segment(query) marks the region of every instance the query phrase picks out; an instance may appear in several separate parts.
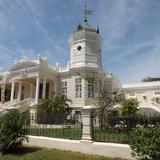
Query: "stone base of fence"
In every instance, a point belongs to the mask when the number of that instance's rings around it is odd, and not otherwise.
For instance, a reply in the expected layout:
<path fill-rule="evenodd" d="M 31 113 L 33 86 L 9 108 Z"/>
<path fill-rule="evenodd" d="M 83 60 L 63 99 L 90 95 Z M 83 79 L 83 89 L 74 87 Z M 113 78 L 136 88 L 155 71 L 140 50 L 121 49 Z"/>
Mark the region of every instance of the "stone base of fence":
<path fill-rule="evenodd" d="M 106 143 L 95 142 L 89 143 L 86 141 L 80 140 L 82 141 L 75 140 L 71 140 L 52 138 L 36 136 L 29 136 L 29 143 L 25 142 L 26 145 L 38 147 L 43 147 L 51 149 L 57 149 L 70 151 L 79 152 L 83 153 L 96 155 L 109 157 L 113 158 L 117 158 L 130 159 L 134 160 L 133 159 L 131 155 L 131 150 L 129 146 L 125 144 Z"/>

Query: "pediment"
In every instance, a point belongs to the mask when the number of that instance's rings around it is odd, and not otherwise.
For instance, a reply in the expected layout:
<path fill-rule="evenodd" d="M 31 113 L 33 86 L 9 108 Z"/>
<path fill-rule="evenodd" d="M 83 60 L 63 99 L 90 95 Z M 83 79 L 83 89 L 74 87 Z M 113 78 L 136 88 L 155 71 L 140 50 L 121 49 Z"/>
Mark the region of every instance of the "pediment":
<path fill-rule="evenodd" d="M 23 61 L 19 62 L 15 64 L 11 67 L 10 71 L 14 71 L 23 69 L 30 68 L 38 66 L 38 64 L 34 62 L 30 61 Z"/>

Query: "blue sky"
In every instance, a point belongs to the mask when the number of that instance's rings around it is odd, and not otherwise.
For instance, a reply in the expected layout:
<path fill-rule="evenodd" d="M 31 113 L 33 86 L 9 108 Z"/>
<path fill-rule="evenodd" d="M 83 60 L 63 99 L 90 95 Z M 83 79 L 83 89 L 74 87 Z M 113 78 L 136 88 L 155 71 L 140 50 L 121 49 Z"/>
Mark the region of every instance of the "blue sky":
<path fill-rule="evenodd" d="M 160 76 L 160 0 L 88 0 L 88 7 L 95 11 L 93 15 L 89 17 L 89 23 L 100 27 L 100 32 L 103 37 L 102 52 L 104 69 L 108 72 L 113 72 L 124 83 L 139 82 L 143 77 L 150 76 Z M 45 56 L 51 64 L 59 63 L 64 67 L 69 59 L 69 50 L 68 39 L 70 35 L 75 29 L 79 22 L 83 22 L 83 16 L 84 0 L 0 0 L 0 66 L 7 70 L 11 65 L 15 59 L 19 59 L 24 56 L 31 58 L 36 58 L 38 54 Z"/>

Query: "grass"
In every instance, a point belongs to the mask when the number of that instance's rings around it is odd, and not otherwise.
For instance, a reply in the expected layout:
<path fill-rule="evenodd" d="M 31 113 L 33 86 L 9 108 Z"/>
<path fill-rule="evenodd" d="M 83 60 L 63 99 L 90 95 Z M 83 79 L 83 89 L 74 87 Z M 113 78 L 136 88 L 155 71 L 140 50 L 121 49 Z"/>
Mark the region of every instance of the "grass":
<path fill-rule="evenodd" d="M 20 149 L 15 150 L 17 151 L 13 151 L 7 154 L 0 156 L 0 160 L 121 160 L 123 159 L 115 158 L 115 159 L 103 157 L 90 155 L 82 154 L 81 153 L 65 151 L 58 150 L 39 148 L 23 147 Z"/>

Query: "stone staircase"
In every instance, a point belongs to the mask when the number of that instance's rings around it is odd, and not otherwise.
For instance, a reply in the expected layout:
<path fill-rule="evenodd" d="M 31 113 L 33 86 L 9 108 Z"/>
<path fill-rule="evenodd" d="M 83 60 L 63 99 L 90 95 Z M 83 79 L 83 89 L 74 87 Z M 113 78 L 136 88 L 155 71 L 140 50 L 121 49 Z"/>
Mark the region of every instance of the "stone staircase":
<path fill-rule="evenodd" d="M 7 113 L 8 111 L 12 109 L 16 109 L 20 112 L 24 112 L 28 110 L 31 104 L 32 100 L 31 98 L 26 98 L 28 99 L 25 99 L 21 101 L 17 100 L 18 99 L 8 102 L 5 103 L 0 105 L 0 117 Z"/>
<path fill-rule="evenodd" d="M 152 109 L 156 111 L 156 112 L 160 113 L 160 104 L 155 102 L 152 102 L 151 110 Z"/>

